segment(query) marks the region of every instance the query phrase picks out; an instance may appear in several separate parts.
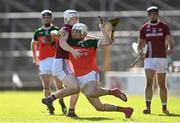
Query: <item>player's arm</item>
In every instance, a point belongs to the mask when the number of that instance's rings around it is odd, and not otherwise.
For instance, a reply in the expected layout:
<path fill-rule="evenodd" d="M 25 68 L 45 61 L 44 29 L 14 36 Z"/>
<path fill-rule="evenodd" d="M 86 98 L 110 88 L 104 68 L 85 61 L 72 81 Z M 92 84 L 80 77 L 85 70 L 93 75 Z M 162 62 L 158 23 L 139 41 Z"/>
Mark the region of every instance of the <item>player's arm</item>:
<path fill-rule="evenodd" d="M 37 49 L 38 51 L 37 46 L 37 40 L 36 42 L 33 38 L 31 41 L 31 49 L 33 56 L 33 63 L 37 65 L 38 65 L 39 61 L 39 59 L 37 55 L 36 56 Z"/>
<path fill-rule="evenodd" d="M 171 54 L 175 43 L 174 42 L 173 38 L 170 34 L 168 35 L 167 35 L 165 39 L 166 41 L 166 51 L 167 55 L 170 55 Z"/>
<path fill-rule="evenodd" d="M 137 50 L 139 54 L 143 55 L 143 53 L 142 52 L 144 47 L 146 43 L 146 38 L 145 34 L 146 36 L 145 32 L 146 32 L 144 28 L 142 26 L 139 31 L 139 35 L 137 43 L 138 43 L 137 48 Z"/>
<path fill-rule="evenodd" d="M 138 53 L 142 54 L 143 56 L 142 51 L 145 45 L 146 41 L 146 40 L 139 37 L 138 40 L 138 44 L 137 49 Z"/>
<path fill-rule="evenodd" d="M 104 38 L 100 39 L 99 44 L 99 46 L 107 46 L 112 44 L 113 42 L 107 33 L 104 29 L 103 25 L 101 24 L 100 23 L 99 27 L 102 33 Z"/>
<path fill-rule="evenodd" d="M 67 31 L 63 30 L 61 30 L 62 32 L 61 33 L 59 44 L 63 50 L 64 48 L 64 50 L 69 52 L 76 58 L 77 58 L 81 56 L 81 51 L 79 49 L 75 49 L 70 46 L 67 42 L 69 37 L 69 33 Z"/>

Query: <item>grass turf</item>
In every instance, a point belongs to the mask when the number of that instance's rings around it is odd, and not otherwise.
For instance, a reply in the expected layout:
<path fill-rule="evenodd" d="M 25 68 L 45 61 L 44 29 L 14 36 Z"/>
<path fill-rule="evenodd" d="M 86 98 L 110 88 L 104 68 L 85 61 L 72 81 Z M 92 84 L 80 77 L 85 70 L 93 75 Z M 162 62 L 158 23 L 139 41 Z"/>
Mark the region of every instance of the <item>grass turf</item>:
<path fill-rule="evenodd" d="M 41 99 L 43 96 L 42 92 L 38 91 L 0 91 L 0 123 L 8 123 L 12 122 L 25 123 L 61 123 L 65 122 L 72 123 L 87 123 L 91 122 L 96 123 L 96 122 L 101 123 L 116 123 L 124 122 L 128 123 L 141 122 L 157 122 L 155 123 L 162 122 L 180 122 L 180 98 L 170 96 L 168 99 L 168 107 L 171 113 L 169 116 L 163 115 L 161 109 L 161 103 L 159 97 L 157 96 L 154 97 L 152 103 L 152 114 L 150 115 L 143 115 L 142 111 L 145 105 L 144 98 L 143 96 L 128 96 L 128 102 L 123 102 L 119 100 L 119 99 L 112 96 L 107 96 L 101 97 L 101 100 L 105 103 L 109 103 L 121 106 L 132 106 L 135 110 L 133 115 L 132 118 L 128 119 L 124 118 L 124 114 L 123 113 L 115 112 L 99 112 L 94 109 L 88 102 L 84 95 L 82 94 L 81 94 L 77 104 L 76 111 L 80 118 L 75 119 L 66 117 L 62 113 L 59 105 L 57 100 L 54 103 L 55 111 L 55 115 L 52 116 L 48 115 L 46 108 L 41 102 Z M 66 105 L 68 106 L 69 102 L 69 97 L 65 98 Z"/>

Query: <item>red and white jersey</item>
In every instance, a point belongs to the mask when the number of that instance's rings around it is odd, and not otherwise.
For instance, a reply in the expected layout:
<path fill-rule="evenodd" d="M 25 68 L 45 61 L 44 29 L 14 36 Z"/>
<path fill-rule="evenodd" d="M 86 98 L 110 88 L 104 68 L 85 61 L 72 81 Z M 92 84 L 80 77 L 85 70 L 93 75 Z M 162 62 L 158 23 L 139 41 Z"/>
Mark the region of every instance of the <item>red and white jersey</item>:
<path fill-rule="evenodd" d="M 90 72 L 94 70 L 94 71 L 99 72 L 99 69 L 96 64 L 96 48 L 92 47 L 90 48 L 86 48 L 75 46 L 71 46 L 76 49 L 80 49 L 83 53 L 83 55 L 76 59 L 74 57 L 70 52 L 69 57 L 69 58 L 73 65 L 73 66 L 75 73 L 76 76 L 81 76 L 85 75 Z"/>
<path fill-rule="evenodd" d="M 59 42 L 58 42 L 56 50 L 56 54 L 55 58 L 58 58 L 69 59 L 69 52 L 68 52 L 64 50 L 63 50 L 59 44 Z M 70 25 L 64 24 L 62 28 L 61 27 L 61 31 L 65 31 L 69 33 L 69 39 L 71 36 L 71 32 L 72 26 Z M 58 40 L 61 41 L 61 40 L 62 39 Z"/>
<path fill-rule="evenodd" d="M 146 57 L 153 58 L 165 58 L 166 56 L 165 38 L 168 35 L 170 35 L 170 30 L 167 24 L 164 23 L 160 21 L 158 24 L 154 25 L 150 24 L 149 22 L 143 25 L 140 29 L 140 39 L 144 39 L 146 40 L 146 44 L 148 44 L 148 50 L 146 54 Z"/>

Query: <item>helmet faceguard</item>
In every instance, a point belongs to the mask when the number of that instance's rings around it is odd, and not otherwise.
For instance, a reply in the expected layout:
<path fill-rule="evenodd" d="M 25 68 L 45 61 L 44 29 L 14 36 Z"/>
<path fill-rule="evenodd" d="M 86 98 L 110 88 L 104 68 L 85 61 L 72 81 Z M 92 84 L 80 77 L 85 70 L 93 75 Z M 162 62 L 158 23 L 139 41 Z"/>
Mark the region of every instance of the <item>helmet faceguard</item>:
<path fill-rule="evenodd" d="M 86 25 L 82 23 L 76 23 L 78 24 L 74 24 L 72 28 L 72 30 L 77 30 L 81 31 L 81 34 L 87 34 L 88 33 L 88 29 Z"/>

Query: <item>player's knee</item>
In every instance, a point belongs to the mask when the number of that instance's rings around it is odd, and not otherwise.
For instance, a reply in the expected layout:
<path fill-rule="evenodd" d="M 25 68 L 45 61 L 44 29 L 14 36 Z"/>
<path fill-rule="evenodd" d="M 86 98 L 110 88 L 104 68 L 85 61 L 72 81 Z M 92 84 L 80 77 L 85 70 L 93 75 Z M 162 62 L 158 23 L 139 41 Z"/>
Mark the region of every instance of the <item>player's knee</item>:
<path fill-rule="evenodd" d="M 161 89 L 166 89 L 166 86 L 164 84 L 160 84 L 159 87 Z"/>
<path fill-rule="evenodd" d="M 151 80 L 147 80 L 146 87 L 151 88 L 153 83 Z"/>
<path fill-rule="evenodd" d="M 43 89 L 50 89 L 50 84 L 44 84 L 43 87 Z"/>
<path fill-rule="evenodd" d="M 77 84 L 74 83 L 69 86 L 68 87 L 72 89 L 76 92 L 80 92 L 80 86 Z"/>

